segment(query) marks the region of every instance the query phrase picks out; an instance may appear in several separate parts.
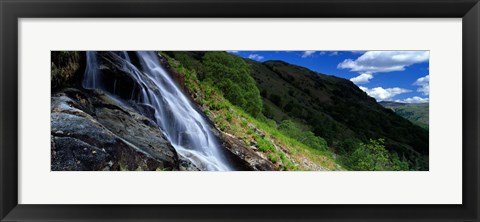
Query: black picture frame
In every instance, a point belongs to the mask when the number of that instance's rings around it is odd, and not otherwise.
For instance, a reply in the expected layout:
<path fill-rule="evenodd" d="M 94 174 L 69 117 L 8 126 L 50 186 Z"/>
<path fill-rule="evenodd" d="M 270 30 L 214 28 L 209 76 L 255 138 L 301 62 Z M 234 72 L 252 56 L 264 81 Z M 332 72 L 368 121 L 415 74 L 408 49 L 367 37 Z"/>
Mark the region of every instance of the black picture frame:
<path fill-rule="evenodd" d="M 0 221 L 168 221 L 374 221 L 478 221 L 480 213 L 479 208 L 479 143 L 478 139 L 479 115 L 479 36 L 480 6 L 477 0 L 254 0 L 121 0 L 117 1 L 101 0 L 0 0 L 1 30 L 0 45 L 1 49 L 0 102 L 0 179 Z M 17 157 L 18 135 L 18 18 L 62 18 L 87 17 L 91 18 L 176 17 L 207 17 L 224 18 L 228 17 L 289 18 L 299 17 L 306 18 L 316 17 L 407 18 L 440 18 L 451 17 L 462 18 L 463 70 L 462 79 L 463 107 L 463 204 L 459 205 L 22 205 L 18 204 L 18 161 Z"/>

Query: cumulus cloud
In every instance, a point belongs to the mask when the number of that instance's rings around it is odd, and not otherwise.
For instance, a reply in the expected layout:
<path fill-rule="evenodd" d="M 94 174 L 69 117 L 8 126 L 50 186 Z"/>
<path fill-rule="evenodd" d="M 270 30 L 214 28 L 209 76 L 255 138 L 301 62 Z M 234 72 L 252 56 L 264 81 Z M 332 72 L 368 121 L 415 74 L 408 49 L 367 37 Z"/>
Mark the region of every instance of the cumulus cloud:
<path fill-rule="evenodd" d="M 422 98 L 417 96 L 413 96 L 415 97 L 411 97 L 403 100 L 395 100 L 395 102 L 408 103 L 425 103 L 429 102 L 429 98 Z"/>
<path fill-rule="evenodd" d="M 429 51 L 368 51 L 355 60 L 347 59 L 340 63 L 337 67 L 343 69 L 350 69 L 351 71 L 372 73 L 383 72 L 402 71 L 406 69 L 404 68 L 413 64 L 428 61 L 429 57 Z"/>
<path fill-rule="evenodd" d="M 338 64 L 336 68 L 343 69 L 349 69 L 354 72 L 365 73 L 371 74 L 373 79 L 373 74 L 377 73 L 399 71 L 404 71 L 406 67 L 414 64 L 423 62 L 428 61 L 429 57 L 429 51 L 367 51 L 355 60 L 347 59 Z"/>
<path fill-rule="evenodd" d="M 416 90 L 419 92 L 420 92 L 425 95 L 429 95 L 429 75 L 424 76 L 416 80 L 413 84 L 414 85 L 421 86 Z"/>
<path fill-rule="evenodd" d="M 231 53 L 236 54 L 240 51 L 225 51 L 229 53 Z"/>
<path fill-rule="evenodd" d="M 350 79 L 350 81 L 351 81 L 356 84 L 368 83 L 371 78 L 372 80 L 373 76 L 373 75 L 368 73 L 364 73 L 356 77 Z"/>
<path fill-rule="evenodd" d="M 385 88 L 379 87 L 368 89 L 370 88 L 364 87 L 360 87 L 360 89 L 361 89 L 367 93 L 370 96 L 374 98 L 378 101 L 384 101 L 389 99 L 397 95 L 404 93 L 410 92 L 411 90 L 396 87 L 392 88 Z"/>
<path fill-rule="evenodd" d="M 310 57 L 316 52 L 314 51 L 304 51 L 301 57 L 304 58 Z"/>
<path fill-rule="evenodd" d="M 263 59 L 264 59 L 264 57 L 257 54 L 251 54 L 247 57 L 250 59 L 254 60 L 259 61 Z"/>

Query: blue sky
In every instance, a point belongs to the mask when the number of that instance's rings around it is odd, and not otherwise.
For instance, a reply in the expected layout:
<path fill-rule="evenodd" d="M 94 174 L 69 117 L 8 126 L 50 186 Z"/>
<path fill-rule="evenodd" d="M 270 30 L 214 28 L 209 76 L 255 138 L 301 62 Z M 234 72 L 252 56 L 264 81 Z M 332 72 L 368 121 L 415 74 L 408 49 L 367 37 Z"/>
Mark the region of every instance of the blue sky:
<path fill-rule="evenodd" d="M 281 60 L 292 64 L 299 65 L 320 73 L 337 76 L 342 78 L 349 79 L 370 95 L 380 101 L 392 101 L 414 103 L 428 102 L 429 94 L 429 51 L 229 51 L 229 53 L 263 62 L 270 60 Z"/>

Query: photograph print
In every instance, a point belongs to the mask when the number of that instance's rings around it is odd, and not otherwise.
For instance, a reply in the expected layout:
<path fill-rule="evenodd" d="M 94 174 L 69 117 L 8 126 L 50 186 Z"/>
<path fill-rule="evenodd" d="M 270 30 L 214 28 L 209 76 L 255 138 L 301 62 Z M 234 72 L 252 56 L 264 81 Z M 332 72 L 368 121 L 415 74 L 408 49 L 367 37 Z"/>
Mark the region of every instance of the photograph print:
<path fill-rule="evenodd" d="M 429 171 L 429 51 L 398 51 L 51 51 L 51 171 Z"/>

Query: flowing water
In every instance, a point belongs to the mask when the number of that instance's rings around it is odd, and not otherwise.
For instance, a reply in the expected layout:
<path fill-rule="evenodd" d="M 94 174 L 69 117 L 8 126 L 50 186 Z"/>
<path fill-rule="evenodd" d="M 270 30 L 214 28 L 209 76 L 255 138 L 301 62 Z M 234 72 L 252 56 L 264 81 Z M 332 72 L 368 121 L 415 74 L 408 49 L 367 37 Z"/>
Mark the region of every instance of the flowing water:
<path fill-rule="evenodd" d="M 202 170 L 217 171 L 225 171 L 232 170 L 232 168 L 221 152 L 222 148 L 215 136 L 209 128 L 210 126 L 205 118 L 194 107 L 190 101 L 184 94 L 176 83 L 162 66 L 158 56 L 155 52 L 145 51 L 140 51 L 135 53 L 138 59 L 139 67 L 135 66 L 126 52 L 117 52 L 116 56 L 123 61 L 124 69 L 129 70 L 128 75 L 136 81 L 136 86 L 140 87 L 138 95 L 131 92 L 131 99 L 140 104 L 147 104 L 151 106 L 155 109 L 155 119 L 157 124 L 162 130 L 179 155 L 189 160 Z M 96 52 L 89 51 L 87 54 L 87 63 L 83 81 L 83 87 L 90 89 L 105 89 L 101 76 L 103 72 L 99 68 L 99 63 Z M 117 87 L 117 80 L 113 81 L 113 93 L 116 94 Z"/>

